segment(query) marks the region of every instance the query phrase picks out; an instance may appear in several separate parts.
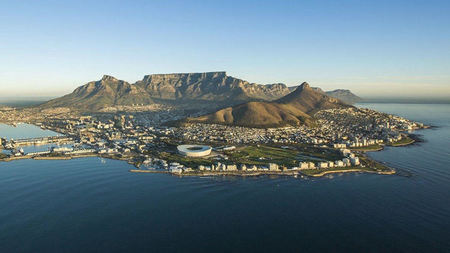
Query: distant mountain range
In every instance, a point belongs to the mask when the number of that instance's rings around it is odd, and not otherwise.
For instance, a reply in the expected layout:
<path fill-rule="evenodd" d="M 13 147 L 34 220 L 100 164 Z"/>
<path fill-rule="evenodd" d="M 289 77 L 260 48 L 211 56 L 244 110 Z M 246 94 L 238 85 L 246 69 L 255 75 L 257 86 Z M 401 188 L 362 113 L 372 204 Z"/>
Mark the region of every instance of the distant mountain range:
<path fill-rule="evenodd" d="M 327 95 L 338 99 L 348 104 L 352 104 L 351 105 L 362 101 L 362 98 L 359 97 L 354 94 L 349 90 L 345 89 L 335 89 L 337 90 L 327 91 L 324 93 L 327 94 Z M 317 89 L 321 90 L 320 88 Z"/>
<path fill-rule="evenodd" d="M 160 74 L 147 75 L 141 80 L 131 84 L 125 81 L 106 75 L 100 81 L 93 81 L 79 87 L 69 94 L 49 101 L 40 105 L 40 108 L 68 107 L 80 111 L 97 111 L 107 107 L 158 104 L 179 105 L 189 108 L 205 107 L 211 109 L 231 106 L 248 102 L 273 101 L 285 96 L 295 88 L 291 88 L 281 83 L 262 85 L 249 82 L 229 76 L 224 72 L 208 72 L 202 73 Z M 325 93 L 330 96 L 334 96 L 351 104 L 359 98 L 347 90 L 337 90 Z"/>
<path fill-rule="evenodd" d="M 354 94 L 349 90 L 345 89 L 338 89 L 330 91 L 324 91 L 320 88 L 316 87 L 312 87 L 314 90 L 332 97 L 336 98 L 348 104 L 354 104 L 362 101 L 362 98 L 361 98 Z M 295 90 L 297 86 L 292 86 L 288 88 L 292 91 Z"/>
<path fill-rule="evenodd" d="M 323 109 L 346 108 L 351 106 L 335 98 L 329 96 L 317 90 L 310 87 L 308 83 L 305 82 L 297 87 L 294 91 L 279 99 L 271 102 L 250 102 L 223 109 L 213 113 L 195 118 L 188 118 L 183 122 L 210 123 L 232 125 L 251 127 L 276 127 L 288 125 L 296 126 L 306 124 L 308 125 L 313 123 L 313 116 L 315 112 Z"/>

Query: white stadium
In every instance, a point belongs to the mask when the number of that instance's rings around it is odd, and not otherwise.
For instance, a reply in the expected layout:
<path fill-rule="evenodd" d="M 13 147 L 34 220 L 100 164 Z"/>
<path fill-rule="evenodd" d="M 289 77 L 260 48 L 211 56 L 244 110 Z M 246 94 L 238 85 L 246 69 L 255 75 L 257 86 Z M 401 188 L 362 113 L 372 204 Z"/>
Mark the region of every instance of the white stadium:
<path fill-rule="evenodd" d="M 177 148 L 178 152 L 182 155 L 190 157 L 200 157 L 209 155 L 211 153 L 212 149 L 210 146 L 200 145 L 178 145 Z"/>

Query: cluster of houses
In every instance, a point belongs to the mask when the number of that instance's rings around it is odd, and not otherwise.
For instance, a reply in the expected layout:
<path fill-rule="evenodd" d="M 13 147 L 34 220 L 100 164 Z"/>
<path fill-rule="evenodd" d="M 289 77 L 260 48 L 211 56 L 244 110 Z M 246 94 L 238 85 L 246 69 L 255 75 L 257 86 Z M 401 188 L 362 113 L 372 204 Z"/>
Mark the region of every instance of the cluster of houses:
<path fill-rule="evenodd" d="M 384 140 L 378 139 L 368 139 L 365 138 L 361 139 L 349 140 L 339 143 L 333 143 L 332 147 L 338 149 L 344 149 L 348 147 L 353 148 L 360 147 L 364 147 L 372 145 L 384 143 Z M 401 136 L 397 137 L 401 139 Z M 394 141 L 398 140 L 400 139 L 395 139 L 396 140 Z M 395 140 L 394 139 L 390 139 L 393 140 Z"/>
<path fill-rule="evenodd" d="M 401 117 L 372 110 L 363 108 L 348 108 L 346 109 L 332 109 L 319 111 L 315 116 L 322 133 L 327 136 L 329 140 L 335 143 L 346 143 L 348 147 L 361 147 L 384 142 L 395 142 L 402 138 L 401 132 L 425 127 L 422 123 L 414 122 Z"/>
<path fill-rule="evenodd" d="M 41 126 L 65 134 L 65 136 L 53 137 L 44 140 L 22 140 L 23 144 L 28 143 L 40 144 L 44 141 L 49 143 L 66 142 L 74 142 L 82 147 L 71 148 L 65 147 L 58 147 L 51 150 L 29 153 L 27 155 L 44 155 L 50 153 L 59 153 L 69 155 L 85 154 L 92 153 L 117 155 L 133 157 L 142 157 L 152 150 L 163 151 L 167 142 L 186 141 L 192 141 L 197 143 L 212 142 L 230 143 L 230 146 L 216 147 L 215 151 L 230 151 L 236 147 L 231 144 L 250 144 L 254 143 L 263 144 L 279 143 L 288 145 L 293 143 L 326 144 L 340 150 L 345 157 L 339 161 L 302 162 L 288 170 L 318 169 L 354 166 L 360 165 L 360 160 L 347 148 L 362 147 L 387 142 L 393 142 L 402 139 L 401 131 L 424 127 L 420 123 L 412 122 L 397 116 L 381 113 L 367 109 L 350 108 L 325 110 L 316 113 L 315 117 L 318 122 L 318 127 L 313 128 L 305 126 L 263 129 L 209 124 L 192 124 L 182 127 L 175 127 L 151 126 L 144 124 L 146 118 L 130 115 L 118 115 L 111 117 L 98 117 L 85 116 L 60 119 L 49 119 Z M 260 165 L 247 165 L 225 164 L 219 162 L 209 165 L 201 165 L 195 170 L 204 171 L 281 171 L 289 169 L 274 164 Z M 175 163 L 153 158 L 144 161 L 146 165 L 167 170 L 176 173 L 186 172 L 194 169 Z M 9 143 L 13 146 L 13 142 L 0 139 L 0 146 Z M 19 150 L 17 156 L 25 154 Z"/>
<path fill-rule="evenodd" d="M 261 143 L 265 144 L 274 143 L 288 144 L 293 143 L 324 144 L 331 144 L 335 143 L 346 144 L 346 147 L 362 147 L 384 142 L 394 142 L 402 139 L 401 131 L 406 131 L 423 127 L 423 124 L 410 121 L 401 117 L 362 108 L 350 108 L 346 109 L 333 109 L 320 111 L 313 116 L 317 119 L 317 127 L 312 128 L 306 126 L 275 128 L 262 129 L 258 128 L 248 128 L 244 127 L 194 123 L 173 130 L 173 137 L 195 142 L 223 142 L 241 144 Z"/>

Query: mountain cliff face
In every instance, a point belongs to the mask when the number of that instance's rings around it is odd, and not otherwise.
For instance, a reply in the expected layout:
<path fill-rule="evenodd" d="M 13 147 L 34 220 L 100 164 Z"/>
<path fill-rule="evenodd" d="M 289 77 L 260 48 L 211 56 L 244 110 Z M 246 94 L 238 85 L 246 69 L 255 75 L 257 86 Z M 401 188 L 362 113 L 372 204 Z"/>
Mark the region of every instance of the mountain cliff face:
<path fill-rule="evenodd" d="M 212 110 L 225 107 L 252 101 L 273 101 L 285 96 L 291 92 L 292 88 L 280 83 L 264 85 L 252 83 L 226 75 L 226 72 L 208 72 L 204 73 L 155 74 L 151 75 L 146 75 L 143 79 L 132 84 L 106 75 L 100 80 L 91 82 L 77 88 L 72 93 L 40 105 L 41 108 L 64 107 L 69 107 L 75 110 L 82 111 L 97 111 L 112 107 L 140 105 L 148 105 L 156 103 L 182 107 L 188 109 L 195 109 L 204 108 Z M 344 94 L 341 90 L 338 94 Z"/>
<path fill-rule="evenodd" d="M 312 124 L 314 113 L 322 109 L 345 108 L 350 106 L 339 100 L 328 96 L 312 89 L 307 83 L 303 83 L 292 92 L 285 96 L 273 102 L 250 102 L 227 108 L 220 110 L 214 113 L 194 118 L 188 118 L 185 122 L 210 123 L 231 125 L 251 127 L 276 127 L 288 125 L 296 126 L 306 124 Z"/>
<path fill-rule="evenodd" d="M 261 85 L 252 83 L 226 75 L 226 72 L 208 72 L 206 73 L 165 74 L 146 75 L 142 81 L 138 81 L 135 85 L 142 88 L 148 93 L 150 97 L 172 100 L 176 99 L 187 100 L 208 100 L 223 101 L 227 100 L 240 101 L 246 101 L 255 99 L 266 100 L 272 100 L 284 95 L 288 87 L 283 84 Z"/>
<path fill-rule="evenodd" d="M 208 72 L 202 73 L 162 74 L 147 75 L 142 80 L 132 84 L 106 75 L 101 80 L 90 82 L 75 89 L 72 93 L 40 105 L 41 108 L 62 107 L 70 107 L 77 110 L 90 111 L 97 111 L 103 108 L 117 106 L 141 104 L 148 105 L 156 102 L 165 104 L 190 106 L 194 107 L 199 106 L 206 105 L 212 108 L 225 105 L 232 105 L 250 101 L 273 100 L 285 95 L 290 92 L 286 85 L 280 84 L 261 85 L 252 83 L 226 75 L 226 72 Z"/>

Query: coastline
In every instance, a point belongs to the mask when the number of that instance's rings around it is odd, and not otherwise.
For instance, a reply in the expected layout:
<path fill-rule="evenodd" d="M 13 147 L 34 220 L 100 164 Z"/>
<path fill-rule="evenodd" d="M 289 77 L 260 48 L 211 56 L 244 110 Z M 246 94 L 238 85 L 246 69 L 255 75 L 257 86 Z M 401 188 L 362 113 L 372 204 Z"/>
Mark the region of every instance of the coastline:
<path fill-rule="evenodd" d="M 73 158 L 69 156 L 50 157 L 41 156 L 43 157 L 36 156 L 38 157 L 34 157 L 31 159 L 38 160 L 69 160 Z"/>
<path fill-rule="evenodd" d="M 196 170 L 179 173 L 166 170 L 139 169 L 142 163 L 137 156 L 124 156 L 93 153 L 85 153 L 87 154 L 67 155 L 61 154 L 49 156 L 45 155 L 41 156 L 31 156 L 27 155 L 14 157 L 2 158 L 0 161 L 6 161 L 6 162 L 23 159 L 46 160 L 67 160 L 79 158 L 94 157 L 99 157 L 109 159 L 126 161 L 137 168 L 128 171 L 135 173 L 159 173 L 183 176 L 243 176 L 241 177 L 268 175 L 296 176 L 317 177 L 321 177 L 332 174 L 357 172 L 359 173 L 364 172 L 385 175 L 391 175 L 396 173 L 396 170 L 388 167 L 366 156 L 364 156 L 365 163 L 360 167 L 335 168 L 303 170 L 289 170 L 269 171 L 265 170 L 251 171 L 243 171 L 239 170 L 227 171 L 200 171 Z M 373 152 L 382 151 L 385 146 L 400 147 L 410 145 L 416 142 L 420 142 L 420 137 L 415 134 L 411 134 L 403 133 L 404 138 L 399 141 L 394 143 L 378 144 L 364 147 L 350 148 L 353 151 L 363 154 L 366 152 Z M 64 135 L 63 132 L 51 130 Z M 428 128 L 427 126 L 422 129 Z"/>
<path fill-rule="evenodd" d="M 383 145 L 379 145 L 376 147 L 371 148 L 369 147 L 354 148 L 350 148 L 350 150 L 357 152 L 372 152 L 381 151 L 385 148 L 384 147 Z"/>
<path fill-rule="evenodd" d="M 396 147 L 400 147 L 410 145 L 416 142 L 417 141 L 408 134 L 403 138 L 400 140 L 396 142 L 386 144 L 389 146 Z"/>
<path fill-rule="evenodd" d="M 381 174 L 395 174 L 395 170 L 367 157 L 363 157 L 364 163 L 367 167 L 352 167 L 320 169 L 300 170 L 268 170 L 246 171 L 238 170 L 228 171 L 224 170 L 216 171 L 200 171 L 196 170 L 178 173 L 167 170 L 140 169 L 142 162 L 134 160 L 132 156 L 124 157 L 113 155 L 109 155 L 93 153 L 86 153 L 88 154 L 68 155 L 57 155 L 49 156 L 45 155 L 41 156 L 33 156 L 27 155 L 0 159 L 0 161 L 10 162 L 10 161 L 26 159 L 41 160 L 69 160 L 78 158 L 95 157 L 117 160 L 127 161 L 127 162 L 135 167 L 135 169 L 130 169 L 129 172 L 136 173 L 154 173 L 169 174 L 179 176 L 238 176 L 242 177 L 261 176 L 265 175 L 272 176 L 291 176 L 320 177 L 331 174 L 339 173 L 362 172 Z"/>
<path fill-rule="evenodd" d="M 296 176 L 315 177 L 322 177 L 330 174 L 349 173 L 370 173 L 382 175 L 391 175 L 396 174 L 396 170 L 390 168 L 386 171 L 372 170 L 370 168 L 360 167 L 361 168 L 355 167 L 357 168 L 346 169 L 348 168 L 322 171 L 318 173 L 307 173 L 301 170 L 289 171 L 213 171 L 203 171 L 199 172 L 197 171 L 190 172 L 176 173 L 164 170 L 156 170 L 134 169 L 128 170 L 133 173 L 154 173 L 167 174 L 179 176 L 238 176 L 242 177 L 263 176 L 291 176 L 298 177 Z"/>
<path fill-rule="evenodd" d="M 371 163 L 378 166 L 383 166 L 383 171 L 374 168 L 366 167 L 356 167 L 336 169 L 332 169 L 323 171 L 318 169 L 312 170 L 266 171 L 242 171 L 238 170 L 234 171 L 195 171 L 179 173 L 171 172 L 167 170 L 160 170 L 142 169 L 135 163 L 131 163 L 131 161 L 125 158 L 114 157 L 95 154 L 88 154 L 84 155 L 64 156 L 37 156 L 33 157 L 27 156 L 16 157 L 1 159 L 0 161 L 9 162 L 16 160 L 30 159 L 37 160 L 68 160 L 80 158 L 95 157 L 117 160 L 126 161 L 136 167 L 135 169 L 130 169 L 129 172 L 136 173 L 152 173 L 167 174 L 179 176 L 238 176 L 243 177 L 262 176 L 266 175 L 271 176 L 291 176 L 322 177 L 330 174 L 349 173 L 355 172 L 362 173 L 371 173 L 383 175 L 392 175 L 396 173 L 395 169 L 385 166 L 374 160 L 370 159 Z"/>
<path fill-rule="evenodd" d="M 405 138 L 408 140 L 403 139 L 397 142 L 384 144 L 377 144 L 377 146 L 371 148 L 370 146 L 357 148 L 350 148 L 352 151 L 365 153 L 366 152 L 376 152 L 384 150 L 385 146 L 396 147 L 402 147 L 415 144 L 415 143 L 422 142 L 423 140 L 415 134 L 407 134 Z"/>
<path fill-rule="evenodd" d="M 338 170 L 326 171 L 316 174 L 310 175 L 313 177 L 320 177 L 325 176 L 329 174 L 346 173 L 357 172 L 372 173 L 382 175 L 391 175 L 396 174 L 396 172 L 395 170 L 387 171 L 373 171 L 361 169 L 351 169 L 347 170 Z"/>
<path fill-rule="evenodd" d="M 121 159 L 94 154 L 87 154 L 83 155 L 74 155 L 64 156 L 65 155 L 58 156 L 31 156 L 27 155 L 14 157 L 11 157 L 0 159 L 0 162 L 9 162 L 17 160 L 31 159 L 36 160 L 68 160 L 80 158 L 95 157 L 99 157 L 117 160 L 127 160 L 125 159 Z"/>

